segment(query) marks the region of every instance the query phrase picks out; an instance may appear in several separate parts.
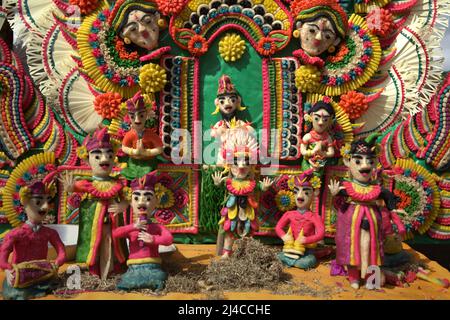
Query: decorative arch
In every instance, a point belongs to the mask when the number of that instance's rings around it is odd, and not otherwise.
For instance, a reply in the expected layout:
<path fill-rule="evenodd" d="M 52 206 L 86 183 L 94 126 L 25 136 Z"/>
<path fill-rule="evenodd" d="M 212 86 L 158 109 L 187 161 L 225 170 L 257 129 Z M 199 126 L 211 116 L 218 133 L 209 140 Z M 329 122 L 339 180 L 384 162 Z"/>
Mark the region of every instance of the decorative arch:
<path fill-rule="evenodd" d="M 170 24 L 170 33 L 175 42 L 182 48 L 188 50 L 194 55 L 200 55 L 206 52 L 208 47 L 220 34 L 231 29 L 240 31 L 248 40 L 251 45 L 263 56 L 270 56 L 286 47 L 291 39 L 293 24 L 292 16 L 283 4 L 278 0 L 263 1 L 259 0 L 201 0 L 197 1 L 190 1 L 178 15 L 172 17 Z"/>

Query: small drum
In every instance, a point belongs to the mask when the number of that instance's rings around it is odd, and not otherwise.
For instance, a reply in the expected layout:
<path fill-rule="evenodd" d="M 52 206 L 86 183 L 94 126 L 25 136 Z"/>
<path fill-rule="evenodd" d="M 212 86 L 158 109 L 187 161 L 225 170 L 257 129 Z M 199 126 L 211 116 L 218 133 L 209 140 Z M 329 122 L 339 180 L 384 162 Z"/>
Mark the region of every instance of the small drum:
<path fill-rule="evenodd" d="M 13 269 L 12 274 L 13 278 L 12 285 L 15 288 L 25 288 L 42 282 L 50 279 L 57 276 L 57 270 L 52 263 L 46 260 L 34 260 L 32 261 L 28 261 L 13 265 Z"/>

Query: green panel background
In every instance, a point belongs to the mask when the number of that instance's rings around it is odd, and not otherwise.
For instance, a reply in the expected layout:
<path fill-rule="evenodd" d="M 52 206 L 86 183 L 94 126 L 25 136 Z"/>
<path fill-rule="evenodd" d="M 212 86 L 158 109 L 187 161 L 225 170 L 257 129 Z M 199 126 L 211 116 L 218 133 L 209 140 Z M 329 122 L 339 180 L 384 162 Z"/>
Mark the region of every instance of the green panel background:
<path fill-rule="evenodd" d="M 241 95 L 243 100 L 243 104 L 247 109 L 239 113 L 239 118 L 252 122 L 253 126 L 257 131 L 262 128 L 263 112 L 263 101 L 262 60 L 254 48 L 246 41 L 247 50 L 239 61 L 227 63 L 223 60 L 219 53 L 219 41 L 228 33 L 224 33 L 213 42 L 208 51 L 204 56 L 200 57 L 200 113 L 202 121 L 202 128 L 204 132 L 221 119 L 221 114 L 212 115 L 215 109 L 214 101 L 217 95 L 218 83 L 219 78 L 224 74 L 229 75 L 236 88 Z M 208 144 L 204 142 L 203 149 L 205 149 Z M 246 40 L 245 36 L 241 35 L 242 38 Z"/>

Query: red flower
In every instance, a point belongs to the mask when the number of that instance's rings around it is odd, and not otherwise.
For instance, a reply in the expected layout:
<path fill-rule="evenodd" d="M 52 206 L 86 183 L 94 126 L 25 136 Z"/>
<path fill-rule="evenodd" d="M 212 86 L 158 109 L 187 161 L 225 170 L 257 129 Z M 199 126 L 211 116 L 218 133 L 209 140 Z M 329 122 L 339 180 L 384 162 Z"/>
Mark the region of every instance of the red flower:
<path fill-rule="evenodd" d="M 354 91 L 350 91 L 342 96 L 339 104 L 342 108 L 348 115 L 351 120 L 357 119 L 361 117 L 366 110 L 367 110 L 369 106 L 365 95 L 359 92 Z"/>
<path fill-rule="evenodd" d="M 44 167 L 46 171 L 51 172 L 56 170 L 56 166 L 53 164 L 46 164 L 45 167 Z"/>
<path fill-rule="evenodd" d="M 185 0 L 156 0 L 159 10 L 165 15 L 177 15 L 183 9 Z"/>
<path fill-rule="evenodd" d="M 381 37 L 386 37 L 395 30 L 396 26 L 392 15 L 390 11 L 386 9 L 381 9 L 377 7 L 369 12 L 366 19 L 369 30 L 373 33 Z"/>
<path fill-rule="evenodd" d="M 31 166 L 33 167 L 30 167 L 29 171 L 31 175 L 36 175 L 38 172 L 38 168 L 35 166 Z"/>
<path fill-rule="evenodd" d="M 118 93 L 107 92 L 96 97 L 94 101 L 94 108 L 97 113 L 106 119 L 110 119 L 115 118 L 119 114 L 120 110 L 120 105 L 122 101 L 122 96 Z M 114 76 L 113 81 L 114 83 Z"/>
<path fill-rule="evenodd" d="M 170 189 L 173 183 L 173 178 L 167 173 L 162 173 L 158 176 L 157 181 L 159 183 L 161 183 L 161 185 L 165 186 L 165 187 Z"/>
<path fill-rule="evenodd" d="M 199 35 L 194 35 L 191 39 L 188 44 L 188 49 L 191 53 L 192 55 L 196 56 L 200 56 L 204 54 L 208 51 L 208 44 L 205 38 Z"/>
<path fill-rule="evenodd" d="M 276 51 L 276 45 L 274 40 L 269 38 L 262 38 L 258 43 L 257 50 L 261 55 L 268 56 L 273 55 Z"/>
<path fill-rule="evenodd" d="M 264 207 L 268 209 L 276 207 L 275 196 L 271 191 L 264 192 L 261 198 L 261 202 Z"/>
<path fill-rule="evenodd" d="M 168 210 L 162 209 L 164 210 L 159 210 L 155 213 L 155 217 L 158 222 L 163 224 L 167 224 L 171 222 L 175 216 L 176 215 L 172 212 Z"/>
<path fill-rule="evenodd" d="M 98 0 L 71 0 L 69 1 L 71 5 L 74 5 L 79 7 L 81 13 L 85 15 L 90 13 L 95 10 L 98 6 Z"/>
<path fill-rule="evenodd" d="M 187 192 L 183 189 L 178 189 L 174 194 L 175 200 L 175 204 L 178 208 L 182 209 L 183 208 L 188 204 L 189 200 L 189 196 Z"/>

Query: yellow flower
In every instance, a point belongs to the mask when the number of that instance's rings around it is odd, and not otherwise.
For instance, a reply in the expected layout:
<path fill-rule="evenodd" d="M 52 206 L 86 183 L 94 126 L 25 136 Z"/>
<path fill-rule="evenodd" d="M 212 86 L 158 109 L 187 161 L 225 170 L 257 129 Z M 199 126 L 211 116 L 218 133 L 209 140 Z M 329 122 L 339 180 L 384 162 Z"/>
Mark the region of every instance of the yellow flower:
<path fill-rule="evenodd" d="M 81 146 L 77 148 L 77 156 L 81 159 L 83 160 L 88 158 L 88 152 L 86 147 L 85 146 Z"/>
<path fill-rule="evenodd" d="M 175 199 L 174 194 L 171 190 L 167 188 L 163 185 L 161 183 L 157 183 L 155 186 L 155 194 L 159 201 L 159 203 L 157 207 L 160 209 L 165 209 L 173 207 L 175 203 Z"/>
<path fill-rule="evenodd" d="M 321 74 L 317 67 L 313 65 L 301 65 L 295 72 L 296 81 L 296 85 L 298 89 L 302 92 L 306 92 L 315 93 L 320 86 Z"/>
<path fill-rule="evenodd" d="M 124 199 L 128 200 L 126 201 L 131 201 L 132 195 L 132 189 L 129 187 L 124 187 L 122 190 L 123 195 Z"/>
<path fill-rule="evenodd" d="M 167 82 L 167 78 L 166 71 L 160 66 L 156 64 L 150 63 L 141 68 L 139 77 L 140 85 L 141 89 L 146 93 L 153 93 L 161 91 L 164 87 Z"/>
<path fill-rule="evenodd" d="M 345 158 L 350 159 L 351 156 L 350 155 L 351 145 L 347 143 L 348 144 L 346 144 L 341 148 L 340 152 L 342 157 Z"/>
<path fill-rule="evenodd" d="M 227 34 L 219 43 L 219 51 L 222 58 L 227 62 L 234 62 L 240 59 L 243 55 L 246 49 L 245 41 L 237 34 Z"/>
<path fill-rule="evenodd" d="M 310 179 L 310 182 L 313 189 L 320 189 L 321 185 L 321 181 L 319 177 L 315 176 L 314 177 Z"/>
<path fill-rule="evenodd" d="M 282 190 L 280 191 L 279 191 L 275 197 L 275 201 L 279 210 L 283 212 L 285 212 L 294 209 L 296 205 L 294 193 L 292 191 Z"/>

